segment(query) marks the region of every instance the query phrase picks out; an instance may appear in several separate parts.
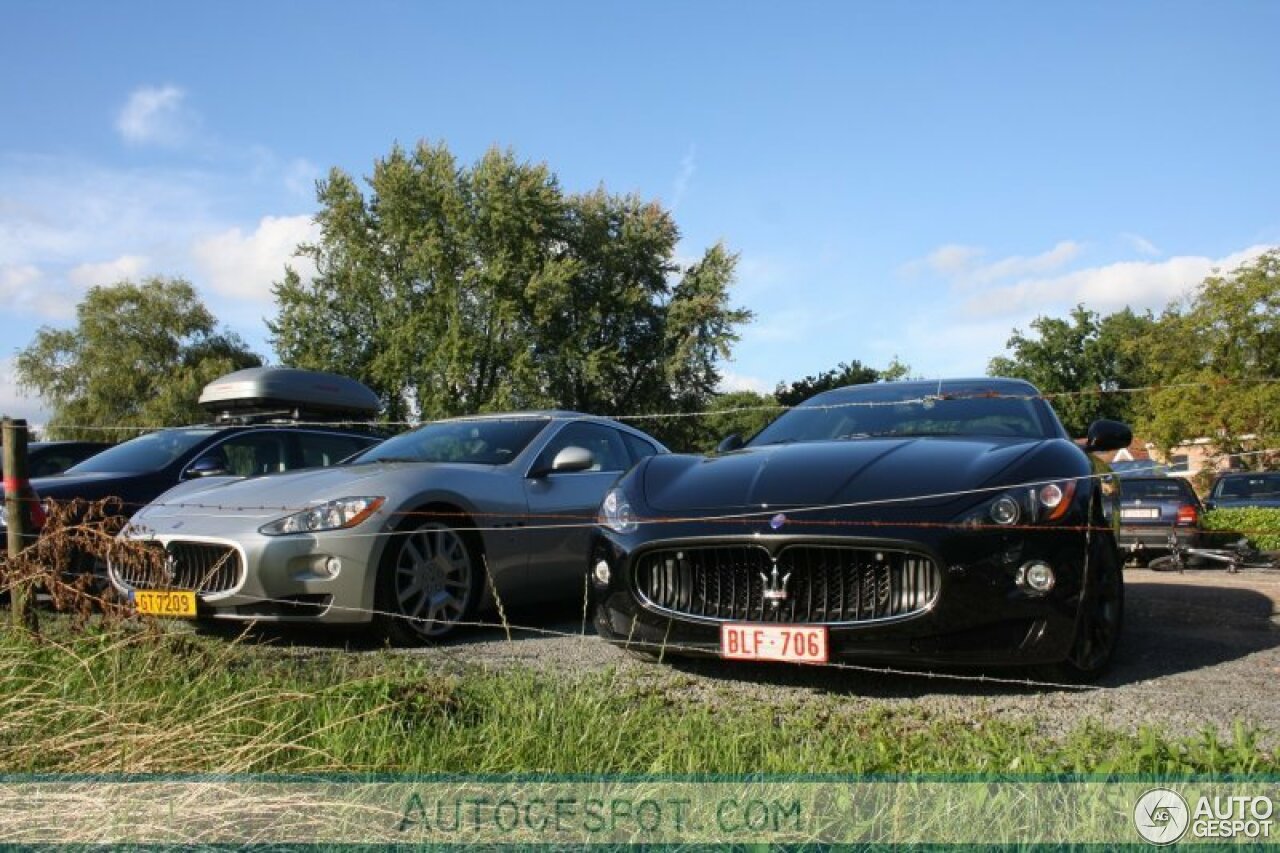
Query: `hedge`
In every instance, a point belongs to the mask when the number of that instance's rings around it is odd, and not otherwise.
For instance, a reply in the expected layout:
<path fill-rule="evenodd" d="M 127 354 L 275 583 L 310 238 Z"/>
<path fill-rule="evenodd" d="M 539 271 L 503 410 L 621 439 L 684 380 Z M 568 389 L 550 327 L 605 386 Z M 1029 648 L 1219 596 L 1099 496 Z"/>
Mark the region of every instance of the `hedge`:
<path fill-rule="evenodd" d="M 1215 531 L 1225 531 L 1245 535 L 1253 545 L 1262 550 L 1280 550 L 1280 508 L 1227 508 L 1209 511 L 1202 516 L 1203 529 Z"/>

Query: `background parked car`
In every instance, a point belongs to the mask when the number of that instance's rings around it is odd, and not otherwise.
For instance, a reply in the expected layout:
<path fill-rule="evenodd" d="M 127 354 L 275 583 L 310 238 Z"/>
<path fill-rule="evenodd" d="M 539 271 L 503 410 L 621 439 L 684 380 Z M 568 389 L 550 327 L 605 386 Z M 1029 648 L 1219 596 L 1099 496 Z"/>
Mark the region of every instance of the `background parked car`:
<path fill-rule="evenodd" d="M 1172 532 L 1180 547 L 1202 547 L 1204 535 L 1199 522 L 1205 508 L 1188 481 L 1178 477 L 1125 477 L 1119 479 L 1120 495 L 1120 522 L 1117 540 L 1121 550 L 1143 564 L 1153 557 L 1169 553 L 1169 537 Z"/>
<path fill-rule="evenodd" d="M 27 448 L 28 460 L 28 477 L 33 478 L 47 476 L 61 473 L 76 464 L 112 446 L 110 442 L 82 441 L 42 441 L 29 443 Z"/>
<path fill-rule="evenodd" d="M 1206 508 L 1211 509 L 1245 508 L 1249 507 L 1280 508 L 1280 472 L 1240 472 L 1219 474 L 1211 488 L 1205 503 Z"/>
<path fill-rule="evenodd" d="M 157 430 L 103 450 L 57 475 L 32 477 L 32 487 L 44 501 L 120 499 L 124 519 L 181 481 L 207 477 L 245 477 L 334 464 L 385 439 L 385 435 L 369 427 L 317 424 L 312 421 L 373 417 L 381 405 L 376 395 L 365 386 L 344 376 L 285 368 L 253 368 L 226 375 L 207 386 L 199 401 L 213 416 L 210 424 Z"/>
<path fill-rule="evenodd" d="M 667 451 L 647 434 L 615 421 L 571 412 L 555 411 L 500 414 L 435 422 L 394 437 L 337 467 L 258 478 L 184 483 L 132 517 L 128 537 L 164 547 L 174 578 L 165 586 L 185 592 L 181 597 L 157 589 L 144 570 L 112 564 L 111 582 L 144 610 L 151 599 L 185 602 L 180 614 L 231 620 L 367 623 L 376 619 L 391 638 L 405 643 L 440 637 L 471 618 L 497 593 L 504 605 L 583 596 L 592 519 L 605 493 L 623 472 L 640 460 Z M 192 502 L 225 507 L 192 514 L 181 506 Z"/>

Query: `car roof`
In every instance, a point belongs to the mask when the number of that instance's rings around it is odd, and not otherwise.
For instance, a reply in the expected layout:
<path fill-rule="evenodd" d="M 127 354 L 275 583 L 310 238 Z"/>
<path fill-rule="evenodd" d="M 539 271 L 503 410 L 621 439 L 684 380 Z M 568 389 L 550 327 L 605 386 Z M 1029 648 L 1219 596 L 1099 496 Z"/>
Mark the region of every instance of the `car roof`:
<path fill-rule="evenodd" d="M 845 386 L 827 391 L 808 399 L 813 400 L 837 398 L 863 390 L 875 389 L 900 391 L 924 397 L 945 395 L 951 393 L 995 392 L 1002 395 L 1039 397 L 1040 393 L 1036 387 L 1025 380 L 999 377 L 975 377 L 971 378 L 959 378 L 867 383 Z"/>
<path fill-rule="evenodd" d="M 463 422 L 481 420 L 512 420 L 543 419 L 557 421 L 579 420 L 604 424 L 622 429 L 654 441 L 655 439 L 639 428 L 607 416 L 595 415 L 571 410 L 555 409 L 545 409 L 495 413 L 483 413 L 453 417 L 437 422 Z"/>

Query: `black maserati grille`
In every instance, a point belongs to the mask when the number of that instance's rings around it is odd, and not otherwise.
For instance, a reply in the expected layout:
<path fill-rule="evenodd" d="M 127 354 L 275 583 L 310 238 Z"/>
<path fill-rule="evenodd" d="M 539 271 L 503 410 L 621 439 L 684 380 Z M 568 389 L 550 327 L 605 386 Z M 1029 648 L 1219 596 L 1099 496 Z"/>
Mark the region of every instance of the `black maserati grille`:
<path fill-rule="evenodd" d="M 638 556 L 633 577 L 640 595 L 654 606 L 671 612 L 717 620 L 792 623 L 855 623 L 902 617 L 923 611 L 933 603 L 940 585 L 939 571 L 931 559 L 915 553 L 872 548 L 819 545 L 790 545 L 778 552 L 776 563 L 764 547 L 749 546 L 700 546 L 649 551 Z"/>
<path fill-rule="evenodd" d="M 183 541 L 173 541 L 163 546 L 164 558 L 159 567 L 124 566 L 118 565 L 112 567 L 119 579 L 129 586 L 137 588 L 187 589 L 205 593 L 225 592 L 234 588 L 240 583 L 243 569 L 239 552 L 233 547 L 219 544 Z M 161 548 L 157 542 L 153 547 Z"/>

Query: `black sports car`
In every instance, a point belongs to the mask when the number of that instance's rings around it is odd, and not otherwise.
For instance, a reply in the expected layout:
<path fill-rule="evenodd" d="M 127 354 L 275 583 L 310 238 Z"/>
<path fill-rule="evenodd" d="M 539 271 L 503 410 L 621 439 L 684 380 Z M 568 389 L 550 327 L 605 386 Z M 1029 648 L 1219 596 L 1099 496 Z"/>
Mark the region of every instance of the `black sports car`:
<path fill-rule="evenodd" d="M 1115 421 L 1094 422 L 1084 450 L 1072 442 L 1049 405 L 1029 383 L 1006 378 L 855 385 L 822 394 L 785 413 L 745 444 L 731 436 L 714 456 L 666 455 L 647 458 L 619 480 L 601 507 L 590 571 L 596 594 L 595 623 L 599 633 L 614 643 L 654 654 L 708 654 L 731 658 L 820 662 L 837 658 L 920 664 L 1053 664 L 1058 676 L 1084 679 L 1100 673 L 1112 655 L 1122 625 L 1123 585 L 1113 529 L 1103 516 L 1104 502 L 1114 500 L 1104 465 L 1085 453 L 1128 446 L 1131 430 Z"/>

